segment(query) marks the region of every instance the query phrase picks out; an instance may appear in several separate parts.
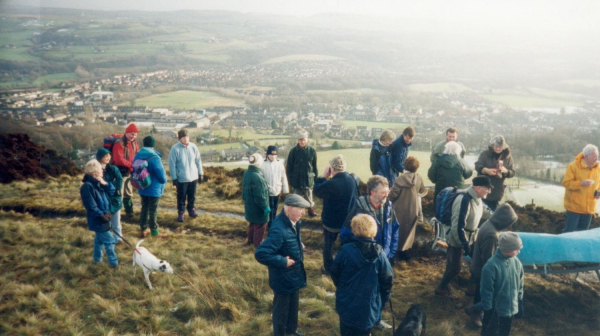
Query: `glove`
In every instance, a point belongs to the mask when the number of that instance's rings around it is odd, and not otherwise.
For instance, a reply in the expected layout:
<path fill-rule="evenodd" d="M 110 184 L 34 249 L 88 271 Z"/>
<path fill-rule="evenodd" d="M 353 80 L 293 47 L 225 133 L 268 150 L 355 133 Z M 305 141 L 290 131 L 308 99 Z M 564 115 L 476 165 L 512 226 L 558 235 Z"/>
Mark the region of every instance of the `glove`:
<path fill-rule="evenodd" d="M 176 180 L 172 180 L 173 186 L 177 187 L 178 181 L 179 180 L 174 179 Z"/>
<path fill-rule="evenodd" d="M 110 213 L 106 213 L 104 214 L 100 216 L 99 216 L 103 223 L 107 223 L 110 222 L 112 215 Z"/>
<path fill-rule="evenodd" d="M 466 256 L 470 256 L 471 251 L 470 247 L 468 243 L 464 243 L 466 244 L 463 244 L 464 254 Z"/>
<path fill-rule="evenodd" d="M 518 302 L 518 313 L 514 316 L 519 319 L 523 318 L 524 312 L 524 304 L 523 299 L 520 299 Z"/>
<path fill-rule="evenodd" d="M 270 213 L 271 211 L 270 207 L 266 207 L 264 210 L 264 213 L 265 215 Z"/>
<path fill-rule="evenodd" d="M 198 178 L 198 182 L 196 183 L 201 184 L 203 183 L 203 175 L 199 175 Z"/>

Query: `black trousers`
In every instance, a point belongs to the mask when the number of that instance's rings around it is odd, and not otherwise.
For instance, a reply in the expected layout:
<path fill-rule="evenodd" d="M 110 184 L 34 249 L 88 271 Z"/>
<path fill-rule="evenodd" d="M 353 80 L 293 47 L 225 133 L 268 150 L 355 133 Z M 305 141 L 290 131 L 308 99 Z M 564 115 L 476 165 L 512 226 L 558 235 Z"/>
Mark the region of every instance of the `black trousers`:
<path fill-rule="evenodd" d="M 345 325 L 340 322 L 340 330 L 341 336 L 369 336 L 370 334 L 370 329 L 368 330 L 363 330 L 352 327 Z"/>
<path fill-rule="evenodd" d="M 332 267 L 333 259 L 333 250 L 334 244 L 339 234 L 338 232 L 331 232 L 324 228 L 323 231 L 323 237 L 324 241 L 323 250 L 323 264 L 326 271 L 330 272 Z"/>
<path fill-rule="evenodd" d="M 481 336 L 509 336 L 512 324 L 513 316 L 507 317 L 499 317 L 495 309 L 490 309 L 492 310 L 485 311 L 483 316 L 482 325 Z"/>
<path fill-rule="evenodd" d="M 139 221 L 140 228 L 142 231 L 146 230 L 149 226 L 152 231 L 158 230 L 157 217 L 157 210 L 160 197 L 155 197 L 139 195 L 141 196 L 142 204 Z"/>
<path fill-rule="evenodd" d="M 186 207 L 186 197 L 187 199 L 187 207 L 188 211 L 189 211 L 195 208 L 195 199 L 197 183 L 197 180 L 190 182 L 177 182 L 177 206 L 178 212 L 183 212 Z"/>
<path fill-rule="evenodd" d="M 279 200 L 279 196 L 269 196 L 269 206 L 271 210 L 269 214 L 269 220 L 266 228 L 270 228 L 270 225 L 277 215 L 277 211 Z"/>
<path fill-rule="evenodd" d="M 298 321 L 299 297 L 299 291 L 289 294 L 284 294 L 274 293 L 273 308 L 272 315 L 274 336 L 284 336 L 288 333 L 292 333 L 297 331 Z"/>
<path fill-rule="evenodd" d="M 446 268 L 440 283 L 439 287 L 443 288 L 447 288 L 450 282 L 460 273 L 461 269 L 461 259 L 463 252 L 463 247 L 453 247 L 449 246 L 447 250 L 447 255 Z"/>

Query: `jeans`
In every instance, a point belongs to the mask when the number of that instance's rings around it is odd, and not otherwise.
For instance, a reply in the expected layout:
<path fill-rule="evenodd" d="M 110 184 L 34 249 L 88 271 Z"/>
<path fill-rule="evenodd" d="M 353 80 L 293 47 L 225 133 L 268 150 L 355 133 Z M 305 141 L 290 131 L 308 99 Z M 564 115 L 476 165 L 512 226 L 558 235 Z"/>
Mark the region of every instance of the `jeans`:
<path fill-rule="evenodd" d="M 324 268 L 327 272 L 331 271 L 333 260 L 333 250 L 334 244 L 340 232 L 331 232 L 324 228 L 323 233 L 324 244 L 323 247 L 323 262 Z"/>
<path fill-rule="evenodd" d="M 197 180 L 190 182 L 177 182 L 177 208 L 178 212 L 183 212 L 186 207 L 186 197 L 187 199 L 187 210 L 190 211 L 195 208 L 195 199 L 197 183 Z"/>
<path fill-rule="evenodd" d="M 157 211 L 158 203 L 160 198 L 156 197 L 146 196 L 140 195 L 142 200 L 142 208 L 140 214 L 139 224 L 142 231 L 146 230 L 149 226 L 153 232 L 158 232 L 157 215 Z"/>
<path fill-rule="evenodd" d="M 249 223 L 249 225 L 247 233 L 247 243 L 252 244 L 256 247 L 260 245 L 263 240 L 264 235 L 266 226 L 266 223 Z"/>
<path fill-rule="evenodd" d="M 565 227 L 562 233 L 566 233 L 568 232 L 588 230 L 592 218 L 592 214 L 581 214 L 572 212 L 567 210 L 566 215 Z"/>
<path fill-rule="evenodd" d="M 509 336 L 512 324 L 513 316 L 507 317 L 499 317 L 494 308 L 484 312 L 482 324 L 481 336 Z"/>
<path fill-rule="evenodd" d="M 279 196 L 269 196 L 269 206 L 271 210 L 271 212 L 269 214 L 269 219 L 267 227 L 270 228 L 270 225 L 277 215 L 277 209 L 279 201 Z"/>
<path fill-rule="evenodd" d="M 371 335 L 370 330 L 363 330 L 359 329 L 349 326 L 345 325 L 340 322 L 340 332 L 341 336 L 367 336 Z"/>
<path fill-rule="evenodd" d="M 113 235 L 115 240 L 115 242 L 119 242 L 123 239 L 121 239 L 122 235 L 122 227 L 120 219 L 121 217 L 121 210 L 118 211 L 112 214 L 111 221 L 110 220 L 112 231 L 114 231 Z"/>
<path fill-rule="evenodd" d="M 118 262 L 117 256 L 114 250 L 114 245 L 115 241 L 109 230 L 104 232 L 96 232 L 94 240 L 93 260 L 95 264 L 96 263 L 101 262 L 103 257 L 103 248 L 105 248 L 108 261 L 110 266 L 117 266 Z"/>
<path fill-rule="evenodd" d="M 299 291 L 289 294 L 284 294 L 274 293 L 273 308 L 272 315 L 274 336 L 284 336 L 288 333 L 292 333 L 297 331 L 298 321 L 299 295 Z"/>
<path fill-rule="evenodd" d="M 463 247 L 453 247 L 449 246 L 447 250 L 447 255 L 446 268 L 440 283 L 439 286 L 441 288 L 447 288 L 450 282 L 460 273 L 461 269 L 461 259 L 463 252 Z"/>

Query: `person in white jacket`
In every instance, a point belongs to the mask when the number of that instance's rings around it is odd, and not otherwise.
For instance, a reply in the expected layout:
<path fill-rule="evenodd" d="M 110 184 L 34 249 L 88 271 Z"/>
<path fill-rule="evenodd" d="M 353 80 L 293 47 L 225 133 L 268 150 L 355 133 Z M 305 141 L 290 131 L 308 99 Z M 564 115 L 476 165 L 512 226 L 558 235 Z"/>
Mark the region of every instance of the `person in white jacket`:
<path fill-rule="evenodd" d="M 267 230 L 269 229 L 272 222 L 277 215 L 277 209 L 280 196 L 282 192 L 285 194 L 289 193 L 289 188 L 285 168 L 282 162 L 276 158 L 278 150 L 277 146 L 272 145 L 267 148 L 267 156 L 264 163 L 262 164 L 261 169 L 269 190 L 269 206 L 271 210 Z"/>

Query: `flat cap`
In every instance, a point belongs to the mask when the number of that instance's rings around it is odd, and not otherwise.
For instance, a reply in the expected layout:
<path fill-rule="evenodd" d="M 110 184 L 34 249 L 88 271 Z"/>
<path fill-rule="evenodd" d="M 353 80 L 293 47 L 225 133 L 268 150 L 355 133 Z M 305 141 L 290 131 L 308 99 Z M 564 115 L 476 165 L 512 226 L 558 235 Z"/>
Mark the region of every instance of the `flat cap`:
<path fill-rule="evenodd" d="M 481 175 L 483 176 L 478 176 L 472 179 L 473 186 L 479 186 L 486 187 L 491 189 L 493 188 L 493 184 L 492 186 L 491 181 L 488 176 L 487 176 Z"/>
<path fill-rule="evenodd" d="M 302 208 L 309 208 L 311 207 L 310 203 L 300 196 L 296 194 L 289 194 L 285 199 L 284 204 L 290 206 Z"/>

